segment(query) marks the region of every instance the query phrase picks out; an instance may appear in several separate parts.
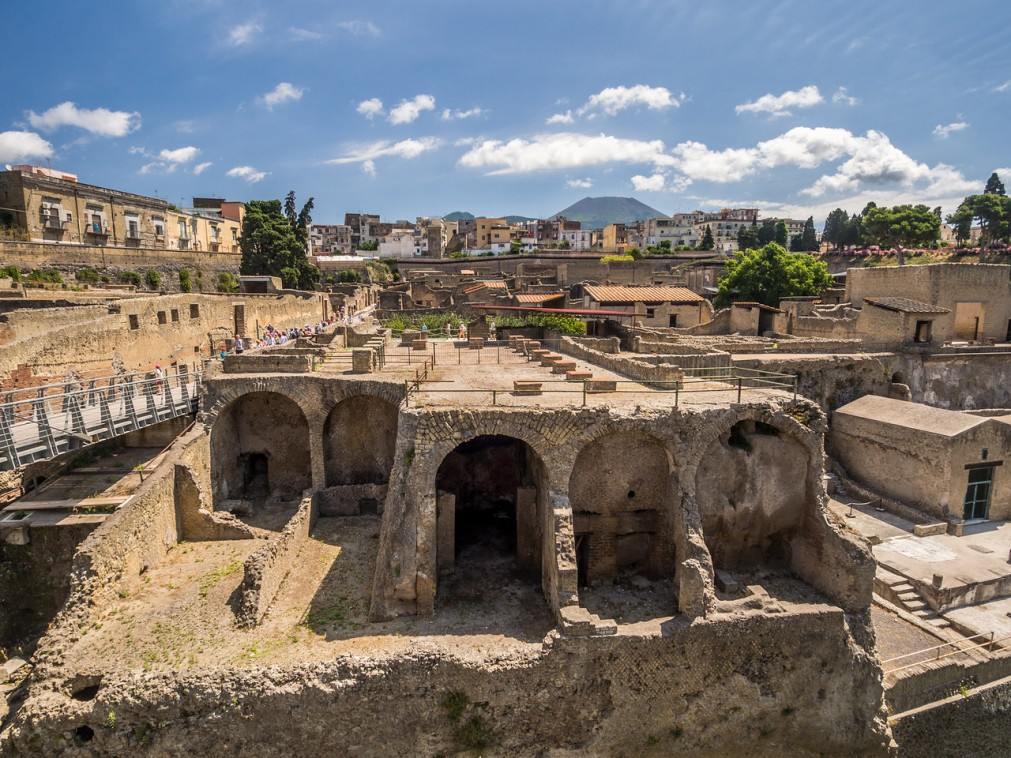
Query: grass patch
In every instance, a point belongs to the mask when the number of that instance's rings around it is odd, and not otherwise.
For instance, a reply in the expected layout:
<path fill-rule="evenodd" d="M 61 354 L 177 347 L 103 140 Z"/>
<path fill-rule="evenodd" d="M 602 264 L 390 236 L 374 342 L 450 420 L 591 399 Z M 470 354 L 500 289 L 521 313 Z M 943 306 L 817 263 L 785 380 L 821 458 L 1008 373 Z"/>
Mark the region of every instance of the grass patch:
<path fill-rule="evenodd" d="M 206 574 L 199 580 L 199 593 L 201 598 L 206 597 L 210 590 L 221 581 L 242 569 L 243 563 L 239 560 L 235 560 Z"/>
<path fill-rule="evenodd" d="M 337 597 L 329 604 L 310 609 L 300 623 L 319 634 L 329 628 L 341 628 L 358 629 L 364 626 L 359 620 L 363 611 L 359 601 L 349 599 L 345 597 Z"/>

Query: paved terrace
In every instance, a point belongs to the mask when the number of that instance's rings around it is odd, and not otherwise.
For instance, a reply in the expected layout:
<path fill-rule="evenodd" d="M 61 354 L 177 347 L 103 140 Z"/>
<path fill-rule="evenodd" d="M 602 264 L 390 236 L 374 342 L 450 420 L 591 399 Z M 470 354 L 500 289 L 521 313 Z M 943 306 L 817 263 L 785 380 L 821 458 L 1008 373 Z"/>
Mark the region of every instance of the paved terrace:
<path fill-rule="evenodd" d="M 378 375 L 393 376 L 410 382 L 409 405 L 416 407 L 500 406 L 552 408 L 586 406 L 604 406 L 617 408 L 691 406 L 721 406 L 776 397 L 794 397 L 792 375 L 743 369 L 720 370 L 712 378 L 686 377 L 680 384 L 637 381 L 587 361 L 559 352 L 564 361 L 574 363 L 576 371 L 590 373 L 593 382 L 614 382 L 613 389 L 594 391 L 592 383 L 572 380 L 502 342 L 492 343 L 480 349 L 472 349 L 458 340 L 430 339 L 424 352 L 392 344 L 387 345 L 384 365 Z M 514 382 L 533 382 L 541 384 L 541 394 L 521 394 L 516 392 Z M 350 362 L 339 358 L 323 370 L 329 372 L 350 373 Z M 634 360 L 635 354 L 619 354 Z"/>

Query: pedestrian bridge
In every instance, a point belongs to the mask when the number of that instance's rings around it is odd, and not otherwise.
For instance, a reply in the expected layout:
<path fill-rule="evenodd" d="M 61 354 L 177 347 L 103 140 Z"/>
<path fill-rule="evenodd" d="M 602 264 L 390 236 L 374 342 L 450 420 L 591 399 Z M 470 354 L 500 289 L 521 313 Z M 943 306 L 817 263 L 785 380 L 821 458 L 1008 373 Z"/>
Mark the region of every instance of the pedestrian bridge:
<path fill-rule="evenodd" d="M 74 378 L 61 383 L 4 392 L 0 406 L 0 470 L 13 470 L 35 462 L 48 460 L 70 451 L 177 417 L 195 412 L 201 374 L 181 364 L 159 378 L 153 374 L 120 374 L 84 380 Z"/>

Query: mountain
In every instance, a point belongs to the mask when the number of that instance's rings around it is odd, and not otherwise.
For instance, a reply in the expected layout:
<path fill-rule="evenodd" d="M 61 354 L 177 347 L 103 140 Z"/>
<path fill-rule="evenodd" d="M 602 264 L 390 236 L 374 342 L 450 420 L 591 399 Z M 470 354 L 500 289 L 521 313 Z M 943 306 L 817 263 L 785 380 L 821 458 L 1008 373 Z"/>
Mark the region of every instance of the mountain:
<path fill-rule="evenodd" d="M 455 211 L 443 216 L 443 220 L 450 221 L 472 220 L 476 218 L 474 214 L 464 211 Z M 503 217 L 507 223 L 514 224 L 535 220 L 535 218 L 518 215 L 508 215 Z"/>
<path fill-rule="evenodd" d="M 667 215 L 631 197 L 610 197 L 586 197 L 551 217 L 563 216 L 567 219 L 580 221 L 584 229 L 599 229 L 611 223 L 629 223 L 650 218 L 662 217 Z"/>

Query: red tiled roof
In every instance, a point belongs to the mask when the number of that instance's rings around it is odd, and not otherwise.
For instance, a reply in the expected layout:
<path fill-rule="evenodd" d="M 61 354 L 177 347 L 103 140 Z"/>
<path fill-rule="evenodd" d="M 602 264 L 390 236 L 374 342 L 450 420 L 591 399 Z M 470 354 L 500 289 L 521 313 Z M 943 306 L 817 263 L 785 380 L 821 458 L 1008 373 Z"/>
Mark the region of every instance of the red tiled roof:
<path fill-rule="evenodd" d="M 597 302 L 606 303 L 648 302 L 655 303 L 671 302 L 678 303 L 695 303 L 705 299 L 688 288 L 682 287 L 660 286 L 615 286 L 607 285 L 599 286 L 584 286 L 584 292 Z"/>

